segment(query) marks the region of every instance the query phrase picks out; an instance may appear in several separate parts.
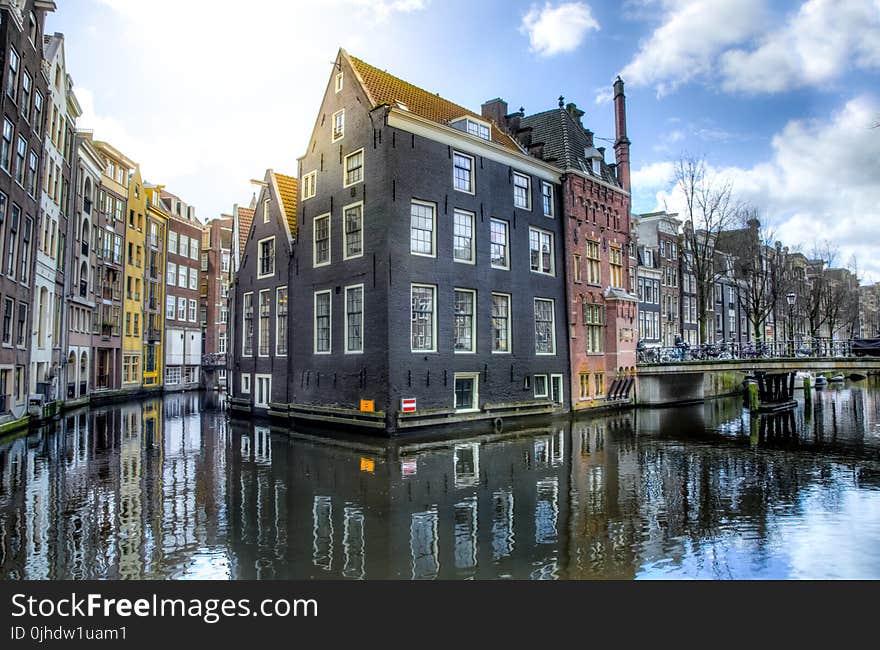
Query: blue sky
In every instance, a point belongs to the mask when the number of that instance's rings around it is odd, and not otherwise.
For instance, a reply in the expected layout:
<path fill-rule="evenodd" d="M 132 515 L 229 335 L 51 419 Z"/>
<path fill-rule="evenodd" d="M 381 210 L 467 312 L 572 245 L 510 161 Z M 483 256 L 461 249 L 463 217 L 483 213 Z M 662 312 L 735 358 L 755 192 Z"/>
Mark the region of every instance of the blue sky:
<path fill-rule="evenodd" d="M 756 205 L 782 239 L 808 252 L 816 240 L 829 239 L 839 247 L 841 265 L 855 255 L 864 278 L 880 280 L 880 128 L 870 128 L 880 117 L 880 0 L 651 0 L 542 2 L 437 0 L 325 0 L 321 2 L 250 0 L 247 4 L 190 0 L 61 0 L 46 29 L 66 33 L 67 62 L 85 111 L 80 123 L 139 161 L 148 180 L 162 184 L 196 206 L 202 220 L 230 211 L 234 203 L 247 203 L 253 190 L 248 179 L 261 178 L 267 166 L 291 174 L 304 150 L 337 47 L 476 111 L 484 100 L 499 96 L 531 113 L 552 108 L 561 94 L 587 112 L 583 122 L 600 137 L 613 138 L 612 108 L 606 96 L 617 73 L 626 80 L 629 136 L 632 141 L 634 212 L 677 207 L 680 201 L 672 187 L 672 163 L 684 152 L 706 157 L 714 173 L 732 181 L 739 197 Z"/>

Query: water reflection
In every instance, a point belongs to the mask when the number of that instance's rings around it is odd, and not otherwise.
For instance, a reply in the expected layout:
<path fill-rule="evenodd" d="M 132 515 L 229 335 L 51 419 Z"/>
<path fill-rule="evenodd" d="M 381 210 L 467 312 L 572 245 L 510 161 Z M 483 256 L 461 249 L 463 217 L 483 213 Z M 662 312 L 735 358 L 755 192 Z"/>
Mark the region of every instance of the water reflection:
<path fill-rule="evenodd" d="M 492 436 L 426 443 L 319 437 L 242 422 L 227 423 L 224 412 L 200 395 L 180 395 L 67 414 L 61 421 L 27 436 L 0 443 L 0 577 L 7 579 L 115 578 L 533 579 L 679 577 L 880 577 L 880 389 L 864 382 L 838 390 L 826 390 L 788 414 L 750 417 L 736 398 L 685 408 L 632 412 Z"/>

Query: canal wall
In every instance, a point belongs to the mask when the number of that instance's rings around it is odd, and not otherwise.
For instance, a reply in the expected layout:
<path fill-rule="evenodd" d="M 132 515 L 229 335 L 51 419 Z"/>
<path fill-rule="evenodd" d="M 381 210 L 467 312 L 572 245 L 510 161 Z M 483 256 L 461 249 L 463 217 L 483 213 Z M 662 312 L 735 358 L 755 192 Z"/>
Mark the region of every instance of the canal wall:
<path fill-rule="evenodd" d="M 694 403 L 714 398 L 741 393 L 746 373 L 742 371 L 731 370 L 707 372 L 677 373 L 658 375 L 637 376 L 635 404 L 639 406 L 661 406 Z"/>

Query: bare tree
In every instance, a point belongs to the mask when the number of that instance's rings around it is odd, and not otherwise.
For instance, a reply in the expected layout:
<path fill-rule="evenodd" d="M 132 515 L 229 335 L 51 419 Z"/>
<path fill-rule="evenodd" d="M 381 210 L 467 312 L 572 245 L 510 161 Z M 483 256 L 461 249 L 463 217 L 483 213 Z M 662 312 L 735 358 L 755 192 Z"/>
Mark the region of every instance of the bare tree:
<path fill-rule="evenodd" d="M 832 281 L 830 271 L 836 261 L 838 253 L 837 248 L 827 241 L 814 243 L 811 252 L 810 293 L 805 315 L 808 323 L 810 337 L 814 339 L 819 337 L 829 318 L 828 305 L 834 301 L 829 299 Z M 832 310 L 835 314 L 836 319 L 836 311 Z"/>
<path fill-rule="evenodd" d="M 755 334 L 756 340 L 761 340 L 764 335 L 766 322 L 771 314 L 778 312 L 782 299 L 790 289 L 792 277 L 788 270 L 787 257 L 788 253 L 775 238 L 773 231 L 759 219 L 757 209 L 750 206 L 740 206 L 737 216 L 742 226 L 738 229 L 719 232 L 717 247 L 734 257 L 734 270 L 739 288 L 737 295 L 740 307 L 745 314 Z"/>
<path fill-rule="evenodd" d="M 683 230 L 681 235 L 684 272 L 691 274 L 695 280 L 700 342 L 706 341 L 708 322 L 707 299 L 715 283 L 724 272 L 715 263 L 714 249 L 718 234 L 735 223 L 738 209 L 733 197 L 731 183 L 709 175 L 705 160 L 683 155 L 676 164 L 674 176 L 677 185 L 683 196 L 685 203 Z"/>

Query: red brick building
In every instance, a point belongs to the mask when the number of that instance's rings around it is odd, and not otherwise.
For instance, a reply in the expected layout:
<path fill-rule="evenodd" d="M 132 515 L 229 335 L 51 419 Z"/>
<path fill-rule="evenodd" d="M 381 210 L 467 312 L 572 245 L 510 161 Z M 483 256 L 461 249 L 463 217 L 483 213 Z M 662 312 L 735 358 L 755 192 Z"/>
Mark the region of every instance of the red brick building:
<path fill-rule="evenodd" d="M 615 138 L 615 164 L 606 163 L 604 148 L 594 146 L 593 133 L 582 125 L 583 112 L 573 103 L 564 106 L 562 97 L 558 108 L 526 117 L 521 115 L 504 116 L 505 123 L 516 132 L 523 145 L 532 154 L 556 165 L 564 171 L 562 182 L 562 204 L 566 243 L 565 249 L 572 401 L 575 411 L 631 399 L 637 337 L 637 298 L 634 293 L 637 264 L 632 229 L 630 195 L 629 142 L 626 131 L 626 114 L 623 82 L 618 78 L 614 84 Z M 491 102 L 483 108 L 497 120 L 498 108 Z"/>
<path fill-rule="evenodd" d="M 202 251 L 202 262 L 201 313 L 204 335 L 204 353 L 202 366 L 204 385 L 210 389 L 215 388 L 222 389 L 226 387 L 227 369 L 226 360 L 229 340 L 228 333 L 228 304 L 233 248 L 233 217 L 224 215 L 205 224 L 203 228 Z"/>

